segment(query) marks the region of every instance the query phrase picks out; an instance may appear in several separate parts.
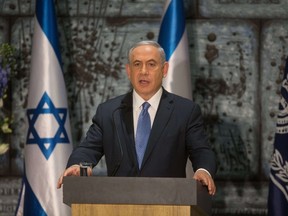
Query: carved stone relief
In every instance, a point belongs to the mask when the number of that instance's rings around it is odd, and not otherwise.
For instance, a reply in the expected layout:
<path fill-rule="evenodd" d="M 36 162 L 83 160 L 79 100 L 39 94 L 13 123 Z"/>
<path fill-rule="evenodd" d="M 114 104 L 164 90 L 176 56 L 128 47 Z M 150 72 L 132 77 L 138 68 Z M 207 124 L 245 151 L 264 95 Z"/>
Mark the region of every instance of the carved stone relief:
<path fill-rule="evenodd" d="M 191 67 L 194 92 L 193 93 L 193 99 L 201 105 L 210 139 L 212 146 L 217 154 L 218 164 L 218 177 L 228 179 L 245 179 L 257 175 L 259 165 L 253 162 L 259 159 L 260 155 L 258 150 L 259 140 L 259 99 L 256 87 L 258 85 L 259 73 L 257 66 L 258 34 L 258 27 L 253 23 L 238 20 L 232 21 L 200 21 L 189 23 L 189 30 L 191 34 L 193 45 L 191 58 L 193 63 Z"/>

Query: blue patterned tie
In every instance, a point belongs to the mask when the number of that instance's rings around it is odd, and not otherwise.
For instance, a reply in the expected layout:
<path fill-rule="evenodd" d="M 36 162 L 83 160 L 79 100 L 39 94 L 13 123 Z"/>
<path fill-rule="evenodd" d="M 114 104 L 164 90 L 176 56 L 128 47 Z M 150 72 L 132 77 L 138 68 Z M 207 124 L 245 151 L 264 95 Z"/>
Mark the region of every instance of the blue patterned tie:
<path fill-rule="evenodd" d="M 149 109 L 150 105 L 148 102 L 144 102 L 142 105 L 142 110 L 139 116 L 138 121 L 136 133 L 136 137 L 135 139 L 137 156 L 139 168 L 140 170 L 146 148 L 148 140 L 150 134 L 151 126 L 150 116 L 148 112 L 148 107 Z"/>

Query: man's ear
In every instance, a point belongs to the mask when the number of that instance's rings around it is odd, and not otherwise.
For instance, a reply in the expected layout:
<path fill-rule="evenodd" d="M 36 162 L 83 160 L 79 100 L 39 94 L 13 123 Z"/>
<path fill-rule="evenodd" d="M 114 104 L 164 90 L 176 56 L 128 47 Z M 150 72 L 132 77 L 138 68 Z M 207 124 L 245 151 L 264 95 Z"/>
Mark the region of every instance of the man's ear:
<path fill-rule="evenodd" d="M 163 78 L 165 78 L 167 75 L 169 67 L 169 63 L 167 62 L 165 62 L 163 66 L 163 72 L 162 70 L 163 74 Z"/>

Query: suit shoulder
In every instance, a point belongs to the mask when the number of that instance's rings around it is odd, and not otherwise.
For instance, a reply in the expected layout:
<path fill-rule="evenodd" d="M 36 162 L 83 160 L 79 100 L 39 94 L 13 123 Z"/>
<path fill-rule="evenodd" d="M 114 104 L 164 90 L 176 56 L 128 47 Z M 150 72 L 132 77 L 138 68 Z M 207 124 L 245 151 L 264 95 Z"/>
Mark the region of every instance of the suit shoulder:
<path fill-rule="evenodd" d="M 182 106 L 186 106 L 195 107 L 193 106 L 199 107 L 199 105 L 190 99 L 184 97 L 171 93 L 169 93 L 173 101 L 177 104 L 178 104 Z"/>
<path fill-rule="evenodd" d="M 124 95 L 117 96 L 113 98 L 111 98 L 104 102 L 99 105 L 103 106 L 109 106 L 113 105 L 117 106 L 115 105 L 120 105 L 126 94 L 122 94 Z"/>

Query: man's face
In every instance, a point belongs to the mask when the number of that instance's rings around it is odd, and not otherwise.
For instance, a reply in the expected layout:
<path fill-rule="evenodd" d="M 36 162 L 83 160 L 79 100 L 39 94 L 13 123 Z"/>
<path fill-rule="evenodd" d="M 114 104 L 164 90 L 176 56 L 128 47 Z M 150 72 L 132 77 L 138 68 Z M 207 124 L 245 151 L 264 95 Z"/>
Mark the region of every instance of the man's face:
<path fill-rule="evenodd" d="M 163 77 L 166 77 L 168 69 L 168 63 L 166 62 L 163 64 L 161 61 L 161 57 L 159 52 L 157 48 L 151 45 L 141 45 L 134 49 L 129 57 L 130 59 L 130 63 L 126 65 L 126 70 L 128 77 L 136 92 L 145 100 L 149 100 L 159 89 L 162 85 L 162 81 Z"/>

